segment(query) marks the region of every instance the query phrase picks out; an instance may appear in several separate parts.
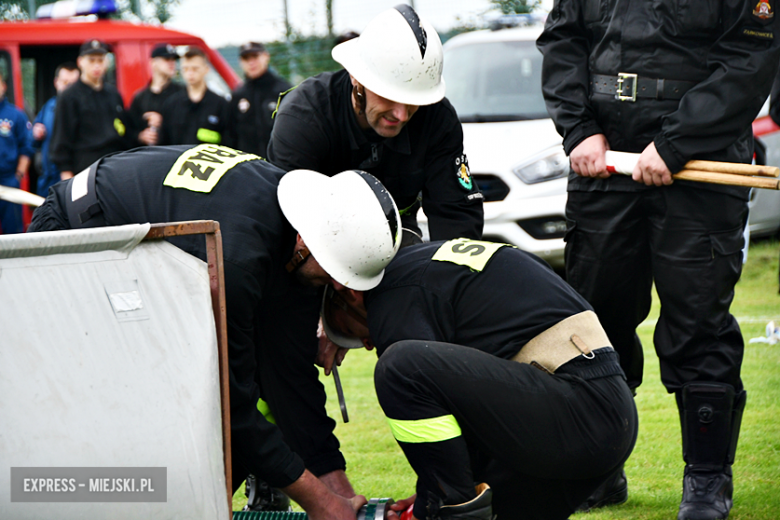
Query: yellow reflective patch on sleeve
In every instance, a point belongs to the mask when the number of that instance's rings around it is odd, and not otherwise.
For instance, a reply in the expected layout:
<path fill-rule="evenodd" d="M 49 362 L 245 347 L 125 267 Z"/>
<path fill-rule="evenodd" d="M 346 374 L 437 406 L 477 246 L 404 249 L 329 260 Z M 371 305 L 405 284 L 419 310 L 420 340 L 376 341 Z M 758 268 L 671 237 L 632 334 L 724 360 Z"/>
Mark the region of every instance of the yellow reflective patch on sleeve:
<path fill-rule="evenodd" d="M 182 188 L 197 192 L 209 193 L 229 170 L 240 163 L 253 160 L 262 160 L 259 156 L 218 145 L 204 144 L 193 147 L 180 155 L 163 181 L 163 185 L 175 188 Z"/>
<path fill-rule="evenodd" d="M 275 418 L 271 412 L 268 404 L 261 398 L 259 398 L 257 404 L 257 408 L 260 413 L 272 424 L 276 424 Z"/>
<path fill-rule="evenodd" d="M 204 128 L 199 128 L 197 132 L 196 137 L 199 141 L 206 143 L 219 144 L 221 141 L 221 134 L 216 131 Z"/>
<path fill-rule="evenodd" d="M 387 419 L 394 437 L 398 442 L 417 443 L 439 442 L 451 439 L 461 435 L 461 429 L 457 421 L 453 415 L 447 415 L 428 419 L 414 420 L 403 420 Z"/>
<path fill-rule="evenodd" d="M 122 121 L 118 118 L 115 118 L 113 122 L 114 127 L 120 137 L 124 136 L 126 132 L 126 130 L 125 126 Z"/>
<path fill-rule="evenodd" d="M 437 251 L 433 256 L 431 260 L 453 263 L 466 266 L 475 271 L 482 271 L 491 257 L 499 249 L 503 247 L 515 247 L 508 244 L 472 240 L 464 238 L 460 238 L 445 242 Z"/>

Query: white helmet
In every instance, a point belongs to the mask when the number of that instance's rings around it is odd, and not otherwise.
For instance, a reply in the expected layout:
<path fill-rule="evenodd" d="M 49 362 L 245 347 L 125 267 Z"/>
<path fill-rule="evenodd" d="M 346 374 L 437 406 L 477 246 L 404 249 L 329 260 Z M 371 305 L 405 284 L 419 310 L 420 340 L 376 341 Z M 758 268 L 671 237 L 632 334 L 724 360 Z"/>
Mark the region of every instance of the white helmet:
<path fill-rule="evenodd" d="M 385 187 L 374 177 L 366 172 L 355 170 L 345 171 L 331 177 L 309 170 L 295 170 L 283 175 L 278 187 L 278 199 L 284 215 L 300 235 L 311 253 L 323 269 L 337 282 L 351 289 L 362 291 L 371 289 L 380 283 L 384 273 L 384 269 L 399 249 L 401 240 L 400 216 L 395 203 Z"/>
<path fill-rule="evenodd" d="M 379 14 L 371 21 L 360 36 L 340 44 L 332 49 L 333 59 L 341 64 L 362 85 L 382 97 L 398 103 L 422 106 L 439 102 L 445 96 L 445 83 L 442 77 L 443 57 L 441 41 L 433 26 L 418 17 L 417 13 L 408 5 L 402 4 Z"/>

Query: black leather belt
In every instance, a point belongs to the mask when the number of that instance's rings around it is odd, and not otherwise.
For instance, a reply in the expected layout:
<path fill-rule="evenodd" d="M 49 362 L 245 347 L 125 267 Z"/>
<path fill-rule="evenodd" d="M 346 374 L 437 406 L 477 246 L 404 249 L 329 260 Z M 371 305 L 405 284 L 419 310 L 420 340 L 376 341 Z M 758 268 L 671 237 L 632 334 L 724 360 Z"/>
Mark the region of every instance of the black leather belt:
<path fill-rule="evenodd" d="M 629 73 L 621 73 L 616 76 L 591 74 L 591 88 L 593 93 L 612 95 L 618 100 L 633 102 L 638 98 L 648 98 L 660 100 L 678 100 L 697 83 L 691 81 L 662 79 L 639 77 L 635 74 Z"/>

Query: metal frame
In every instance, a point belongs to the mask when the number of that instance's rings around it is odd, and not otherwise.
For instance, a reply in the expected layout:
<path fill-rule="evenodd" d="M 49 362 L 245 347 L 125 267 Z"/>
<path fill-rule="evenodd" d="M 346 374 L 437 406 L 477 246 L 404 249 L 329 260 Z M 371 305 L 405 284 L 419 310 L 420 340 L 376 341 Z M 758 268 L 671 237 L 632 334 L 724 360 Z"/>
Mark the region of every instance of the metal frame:
<path fill-rule="evenodd" d="M 618 74 L 618 86 L 616 92 L 617 100 L 634 102 L 636 101 L 637 83 L 637 74 L 633 73 L 624 73 L 622 72 Z M 631 80 L 630 95 L 624 95 L 624 82 L 627 80 Z"/>
<path fill-rule="evenodd" d="M 205 234 L 209 279 L 217 336 L 220 390 L 222 417 L 223 451 L 227 497 L 230 511 L 232 516 L 232 473 L 230 411 L 228 349 L 227 338 L 224 269 L 221 232 L 218 222 L 209 220 L 151 224 L 151 228 L 143 240 L 158 240 L 170 237 L 200 234 Z"/>

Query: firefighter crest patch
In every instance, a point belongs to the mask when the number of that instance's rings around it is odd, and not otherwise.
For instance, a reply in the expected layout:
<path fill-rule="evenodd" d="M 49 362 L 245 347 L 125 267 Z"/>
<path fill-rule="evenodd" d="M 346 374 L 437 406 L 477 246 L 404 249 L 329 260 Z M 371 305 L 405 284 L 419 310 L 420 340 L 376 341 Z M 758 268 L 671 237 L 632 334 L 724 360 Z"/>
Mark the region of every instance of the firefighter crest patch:
<path fill-rule="evenodd" d="M 2 119 L 0 122 L 0 136 L 10 136 L 12 132 L 13 122 L 9 119 Z"/>
<path fill-rule="evenodd" d="M 473 189 L 473 182 L 468 165 L 468 161 L 466 155 L 464 154 L 455 159 L 456 172 L 458 180 L 461 186 L 467 191 Z"/>
<path fill-rule="evenodd" d="M 765 21 L 773 18 L 774 13 L 770 4 L 768 0 L 759 0 L 755 8 L 752 13 L 756 17 L 760 19 Z"/>

